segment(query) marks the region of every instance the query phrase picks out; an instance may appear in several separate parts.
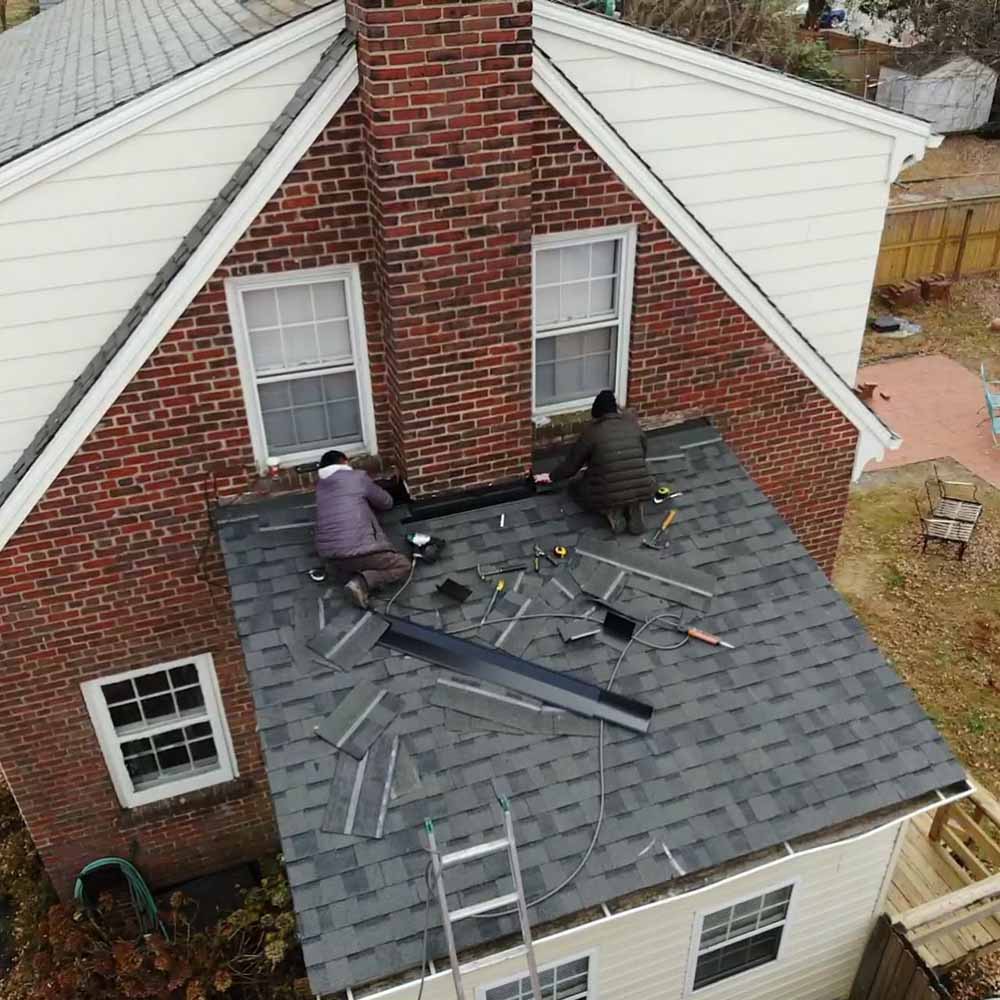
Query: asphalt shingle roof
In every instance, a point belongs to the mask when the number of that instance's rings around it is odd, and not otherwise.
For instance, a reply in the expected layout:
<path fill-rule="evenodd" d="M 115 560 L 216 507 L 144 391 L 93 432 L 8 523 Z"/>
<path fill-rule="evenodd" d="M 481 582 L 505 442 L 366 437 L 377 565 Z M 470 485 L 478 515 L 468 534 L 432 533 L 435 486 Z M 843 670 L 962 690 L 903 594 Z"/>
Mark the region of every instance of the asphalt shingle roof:
<path fill-rule="evenodd" d="M 315 9 L 328 5 L 330 0 L 76 0 L 69 0 L 0 35 L 0 162 L 4 164 L 89 121 Z"/>
<path fill-rule="evenodd" d="M 573 884 L 531 912 L 535 924 L 671 880 L 675 871 L 662 852 L 644 850 L 656 838 L 689 875 L 962 782 L 963 770 L 907 688 L 774 508 L 713 430 L 656 435 L 652 453 L 675 456 L 655 464 L 660 478 L 682 492 L 667 555 L 718 578 L 717 592 L 704 614 L 676 605 L 688 622 L 722 635 L 737 648 L 723 651 L 694 641 L 670 652 L 633 644 L 614 689 L 654 707 L 648 735 L 606 727 L 607 816 L 595 852 Z M 377 645 L 351 671 L 326 670 L 302 651 L 293 658 L 278 633 L 297 623 L 303 641 L 318 628 L 318 600 L 326 623 L 350 627 L 360 613 L 346 607 L 339 587 L 310 582 L 312 497 L 299 495 L 221 509 L 219 532 L 259 721 L 270 785 L 312 989 L 325 993 L 415 967 L 420 963 L 426 854 L 421 827 L 432 816 L 441 844 L 454 849 L 494 837 L 501 824 L 494 789 L 512 798 L 528 899 L 555 885 L 573 869 L 589 841 L 598 806 L 598 766 L 594 732 L 553 736 L 495 731 L 439 704 L 436 681 L 464 678 Z M 432 565 L 422 564 L 392 613 L 445 629 L 479 621 L 490 593 L 475 573 L 475 564 L 530 557 L 532 544 L 574 546 L 582 537 L 610 541 L 610 532 L 561 493 L 406 525 L 447 539 L 446 557 Z M 422 776 L 419 788 L 390 802 L 381 840 L 322 831 L 337 753 L 312 730 L 362 681 L 386 688 L 398 699 L 399 714 L 388 728 Z M 609 637 L 564 642 L 554 620 L 528 643 L 525 658 L 591 682 L 605 684 L 622 644 Z M 510 891 L 502 856 L 449 872 L 453 907 Z M 509 935 L 516 927 L 506 918 L 466 921 L 456 927 L 459 948 Z M 666 606 L 645 589 L 628 584 L 616 601 L 643 620 Z M 449 576 L 474 589 L 473 597 L 460 606 L 435 592 Z M 557 570 L 544 562 L 541 574 L 525 573 L 518 594 L 534 595 Z M 430 942 L 432 957 L 445 954 L 435 907 Z M 640 550 L 638 538 L 617 539 L 623 559 Z M 579 595 L 558 610 L 582 614 L 591 604 Z M 479 638 L 495 643 L 505 625 L 486 626 Z M 496 617 L 515 614 L 518 597 L 497 606 Z M 651 640 L 669 645 L 675 633 L 649 630 Z"/>

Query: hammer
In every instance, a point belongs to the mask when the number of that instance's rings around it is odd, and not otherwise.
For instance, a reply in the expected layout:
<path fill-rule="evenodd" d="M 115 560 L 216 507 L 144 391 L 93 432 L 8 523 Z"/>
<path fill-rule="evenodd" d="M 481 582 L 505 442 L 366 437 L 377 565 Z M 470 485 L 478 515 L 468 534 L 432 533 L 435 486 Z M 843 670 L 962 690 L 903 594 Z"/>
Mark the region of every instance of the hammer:
<path fill-rule="evenodd" d="M 659 527 L 651 539 L 642 538 L 642 544 L 655 550 L 659 550 L 660 548 L 657 543 L 662 534 L 669 528 L 676 516 L 677 511 L 673 508 L 664 518 Z"/>

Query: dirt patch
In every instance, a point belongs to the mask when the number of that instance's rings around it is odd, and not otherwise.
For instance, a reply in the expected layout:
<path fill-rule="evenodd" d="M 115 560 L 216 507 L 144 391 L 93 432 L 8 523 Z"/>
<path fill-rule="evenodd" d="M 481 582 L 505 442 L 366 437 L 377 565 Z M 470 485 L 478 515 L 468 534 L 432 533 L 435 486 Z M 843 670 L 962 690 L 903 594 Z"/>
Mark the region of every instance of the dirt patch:
<path fill-rule="evenodd" d="M 948 136 L 939 148 L 928 150 L 923 160 L 902 172 L 897 182 L 892 186 L 891 204 L 910 204 L 922 201 L 961 197 L 980 196 L 1000 193 L 1000 140 L 966 135 Z"/>
<path fill-rule="evenodd" d="M 983 361 L 989 369 L 1000 373 L 1000 334 L 989 329 L 991 318 L 1000 317 L 1000 282 L 995 274 L 958 282 L 951 288 L 951 302 L 926 304 L 893 310 L 877 295 L 872 297 L 871 314 L 878 315 L 889 313 L 909 319 L 921 325 L 922 332 L 905 339 L 895 339 L 877 334 L 870 329 L 866 331 L 862 347 L 861 365 L 869 364 L 898 357 L 927 354 L 945 354 L 977 374 Z"/>
<path fill-rule="evenodd" d="M 1000 791 L 1000 493 L 955 463 L 943 459 L 937 466 L 942 477 L 977 482 L 985 508 L 983 518 L 962 562 L 957 561 L 955 548 L 931 546 L 923 555 L 914 499 L 923 495 L 923 481 L 932 474 L 931 462 L 866 475 L 852 495 L 834 577 L 835 583 L 966 766 L 993 792 Z"/>

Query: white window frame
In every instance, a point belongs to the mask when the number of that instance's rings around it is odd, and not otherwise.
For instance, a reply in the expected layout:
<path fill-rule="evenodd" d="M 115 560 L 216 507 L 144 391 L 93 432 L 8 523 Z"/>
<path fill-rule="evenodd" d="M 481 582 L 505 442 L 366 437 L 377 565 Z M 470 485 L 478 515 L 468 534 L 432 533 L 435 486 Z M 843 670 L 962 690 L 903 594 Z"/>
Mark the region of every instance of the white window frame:
<path fill-rule="evenodd" d="M 597 951 L 593 949 L 559 957 L 557 960 L 540 965 L 538 969 L 540 975 L 544 972 L 585 958 L 588 962 L 587 985 L 586 1000 L 599 1000 L 597 988 Z M 475 994 L 476 1000 L 486 1000 L 486 996 L 489 991 L 521 981 L 529 975 L 526 965 L 522 972 L 516 975 L 509 975 L 497 980 L 478 987 Z"/>
<path fill-rule="evenodd" d="M 212 655 L 204 653 L 143 668 L 125 671 L 83 682 L 81 686 L 84 699 L 119 801 L 124 808 L 132 808 L 184 794 L 232 780 L 239 775 L 238 767 L 224 710 Z M 180 666 L 195 664 L 205 704 L 205 713 L 211 725 L 219 761 L 215 769 L 138 791 L 134 788 L 120 749 L 122 738 L 117 735 L 102 691 L 103 686 Z M 184 724 L 173 720 L 162 725 L 165 729 Z M 140 739 L 143 734 L 138 732 L 134 735 Z"/>
<path fill-rule="evenodd" d="M 792 878 L 773 884 L 731 900 L 717 903 L 697 912 L 695 916 L 683 996 L 687 998 L 709 996 L 713 987 L 726 985 L 739 978 L 774 966 L 780 962 L 785 955 L 798 901 L 800 878 Z M 694 982 L 704 921 L 707 916 L 717 912 L 789 887 L 791 892 L 784 920 L 779 924 L 775 924 L 726 941 L 710 950 L 716 950 L 774 929 L 779 926 L 783 928 L 777 954 L 774 959 L 751 968 L 742 970 L 715 982 L 695 989 Z"/>
<path fill-rule="evenodd" d="M 225 286 L 228 311 L 232 328 L 255 459 L 260 471 L 264 470 L 269 457 L 263 420 L 257 388 L 257 376 L 252 358 L 242 292 L 252 289 L 262 289 L 314 284 L 325 281 L 344 281 L 353 365 L 333 364 L 324 375 L 354 370 L 356 376 L 362 434 L 362 441 L 337 445 L 277 456 L 278 465 L 283 468 L 318 460 L 323 453 L 333 448 L 349 455 L 378 453 L 360 271 L 358 265 L 350 264 L 253 275 L 227 279 Z M 284 378 L 292 379 L 300 376 L 289 372 Z"/>
<path fill-rule="evenodd" d="M 538 405 L 536 397 L 536 346 L 538 340 L 552 336 L 554 332 L 551 328 L 539 333 L 537 318 L 535 278 L 537 271 L 537 255 L 539 251 L 590 243 L 613 238 L 621 241 L 621 260 L 615 312 L 600 317 L 566 323 L 558 332 L 573 333 L 613 326 L 617 327 L 617 353 L 614 390 L 619 406 L 626 405 L 627 395 L 630 328 L 633 298 L 637 236 L 637 225 L 627 225 L 579 230 L 534 237 L 532 244 L 532 357 L 531 364 L 532 410 L 534 415 L 551 415 L 588 409 L 592 403 L 593 396 L 561 403 Z"/>

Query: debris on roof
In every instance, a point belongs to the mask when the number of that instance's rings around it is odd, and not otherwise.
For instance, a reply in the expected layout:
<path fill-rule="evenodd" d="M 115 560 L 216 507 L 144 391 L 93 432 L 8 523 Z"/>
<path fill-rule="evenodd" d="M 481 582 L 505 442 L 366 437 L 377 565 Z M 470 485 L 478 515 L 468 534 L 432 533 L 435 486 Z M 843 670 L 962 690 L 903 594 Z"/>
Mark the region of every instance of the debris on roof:
<path fill-rule="evenodd" d="M 417 968 L 421 964 L 427 854 L 422 824 L 429 817 L 448 846 L 460 849 L 489 838 L 500 822 L 495 796 L 509 797 L 518 831 L 519 853 L 529 903 L 560 883 L 581 859 L 603 805 L 604 816 L 593 854 L 569 886 L 530 909 L 532 924 L 543 923 L 850 822 L 963 781 L 963 771 L 910 692 L 771 504 L 711 427 L 650 436 L 656 474 L 681 493 L 668 555 L 653 553 L 632 536 L 615 538 L 564 494 L 552 493 L 401 525 L 405 510 L 387 515 L 385 525 L 402 549 L 405 532 L 422 531 L 448 543 L 436 564 L 418 564 L 412 582 L 393 604 L 390 628 L 346 670 L 316 668 L 291 656 L 282 637 L 301 614 L 317 630 L 335 621 L 345 634 L 363 613 L 346 605 L 339 585 L 313 583 L 306 573 L 316 562 L 309 543 L 265 549 L 261 528 L 302 520 L 312 497 L 277 497 L 221 508 L 218 528 L 262 736 L 267 770 L 312 990 L 323 994 Z M 385 644 L 403 616 L 448 639 L 463 637 L 476 656 L 510 657 L 497 643 L 519 613 L 518 629 L 546 613 L 546 628 L 518 636 L 519 657 L 564 678 L 605 688 L 614 676 L 613 693 L 652 707 L 648 733 L 597 723 L 497 684 L 456 674 Z M 363 774 L 356 759 L 316 737 L 315 729 L 368 685 L 393 697 L 395 715 L 370 746 Z M 626 575 L 610 609 L 637 624 L 631 641 L 601 627 L 606 611 L 574 583 L 582 552 Z M 469 867 L 450 902 L 465 907 L 509 891 L 509 873 L 485 865 Z M 509 578 L 510 589 L 485 627 L 478 626 L 496 583 L 479 578 L 476 567 L 519 559 L 530 568 Z M 456 929 L 460 950 L 516 932 L 512 917 L 463 921 Z M 686 640 L 691 626 L 725 637 L 734 649 Z M 546 552 L 567 547 L 567 558 L 531 567 L 534 544 Z M 462 604 L 438 591 L 446 578 L 472 591 Z M 428 935 L 431 956 L 446 952 L 439 924 Z M 385 746 L 397 740 L 395 768 L 388 767 Z M 671 853 L 646 850 L 653 834 Z M 695 608 L 673 599 L 682 595 L 699 599 Z M 655 612 L 670 619 L 645 625 Z M 597 747 L 604 747 L 603 784 Z"/>

